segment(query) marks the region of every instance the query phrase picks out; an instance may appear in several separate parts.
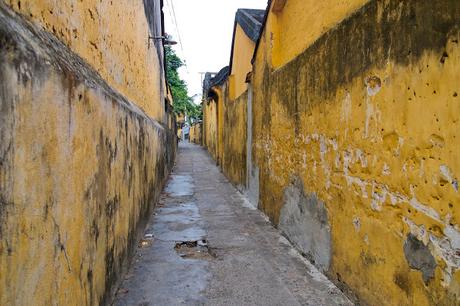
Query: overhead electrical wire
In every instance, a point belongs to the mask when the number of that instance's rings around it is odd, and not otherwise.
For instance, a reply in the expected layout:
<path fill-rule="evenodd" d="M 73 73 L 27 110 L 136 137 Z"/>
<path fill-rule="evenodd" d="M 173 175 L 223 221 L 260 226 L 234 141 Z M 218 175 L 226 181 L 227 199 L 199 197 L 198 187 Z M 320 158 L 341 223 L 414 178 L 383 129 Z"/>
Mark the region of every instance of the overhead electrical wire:
<path fill-rule="evenodd" d="M 174 0 L 167 0 L 168 5 L 168 9 L 171 20 L 174 26 L 176 31 L 179 44 L 182 54 L 185 60 L 184 61 L 184 65 L 188 74 L 189 74 L 185 53 L 183 45 L 179 28 L 175 11 L 174 4 Z"/>

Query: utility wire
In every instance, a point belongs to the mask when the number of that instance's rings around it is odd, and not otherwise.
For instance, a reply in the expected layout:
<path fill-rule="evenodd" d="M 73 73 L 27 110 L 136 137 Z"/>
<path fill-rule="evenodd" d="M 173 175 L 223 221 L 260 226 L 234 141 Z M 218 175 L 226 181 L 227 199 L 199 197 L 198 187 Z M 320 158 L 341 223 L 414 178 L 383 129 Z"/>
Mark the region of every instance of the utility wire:
<path fill-rule="evenodd" d="M 184 49 L 178 24 L 174 6 L 174 0 L 167 0 L 168 4 L 169 13 L 172 20 L 172 22 L 176 30 L 176 31 L 178 38 L 179 45 L 184 58 L 185 59 L 184 64 L 188 75 L 189 73 Z"/>
<path fill-rule="evenodd" d="M 174 19 L 172 13 L 172 11 L 170 7 L 169 0 L 166 0 L 168 11 L 170 18 L 171 21 L 176 30 L 177 33 L 177 31 L 176 27 L 174 23 Z"/>
<path fill-rule="evenodd" d="M 169 0 L 171 4 L 172 14 L 173 12 L 174 21 L 176 28 L 178 36 L 178 38 L 181 49 L 185 56 L 185 52 L 184 51 L 181 37 L 177 20 L 174 5 L 174 0 Z"/>

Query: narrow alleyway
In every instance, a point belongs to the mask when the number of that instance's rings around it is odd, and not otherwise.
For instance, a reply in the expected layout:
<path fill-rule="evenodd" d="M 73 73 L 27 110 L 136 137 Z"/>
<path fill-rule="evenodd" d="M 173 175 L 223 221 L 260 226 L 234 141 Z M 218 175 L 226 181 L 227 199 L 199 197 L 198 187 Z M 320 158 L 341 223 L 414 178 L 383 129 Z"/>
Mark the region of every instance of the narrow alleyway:
<path fill-rule="evenodd" d="M 351 304 L 341 292 L 292 248 L 288 241 L 237 191 L 221 173 L 206 151 L 199 146 L 181 143 L 176 166 L 174 170 L 142 240 L 132 266 L 118 292 L 115 305 L 347 305 Z"/>

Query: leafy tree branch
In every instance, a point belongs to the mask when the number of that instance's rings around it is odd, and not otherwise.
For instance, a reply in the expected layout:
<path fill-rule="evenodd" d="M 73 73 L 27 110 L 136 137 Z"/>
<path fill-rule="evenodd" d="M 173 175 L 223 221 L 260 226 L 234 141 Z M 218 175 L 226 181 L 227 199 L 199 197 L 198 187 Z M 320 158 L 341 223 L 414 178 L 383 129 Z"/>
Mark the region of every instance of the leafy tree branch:
<path fill-rule="evenodd" d="M 166 59 L 167 77 L 167 81 L 171 89 L 172 94 L 173 98 L 173 102 L 174 112 L 177 114 L 185 114 L 188 118 L 190 124 L 192 120 L 202 120 L 202 112 L 201 105 L 196 105 L 191 98 L 188 93 L 187 85 L 184 80 L 180 78 L 178 70 L 183 66 L 184 66 L 184 62 L 179 58 L 175 52 L 171 47 L 167 46 L 165 49 Z"/>

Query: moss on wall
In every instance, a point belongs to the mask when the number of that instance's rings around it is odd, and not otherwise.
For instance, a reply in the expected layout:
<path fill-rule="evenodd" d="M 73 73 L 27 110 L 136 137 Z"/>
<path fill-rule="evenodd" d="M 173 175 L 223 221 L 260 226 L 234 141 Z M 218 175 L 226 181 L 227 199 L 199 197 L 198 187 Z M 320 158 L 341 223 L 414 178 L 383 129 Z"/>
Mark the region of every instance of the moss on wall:
<path fill-rule="evenodd" d="M 217 160 L 217 103 L 213 100 L 203 102 L 203 111 L 204 137 L 203 144 L 214 159 Z"/>
<path fill-rule="evenodd" d="M 216 96 L 217 102 L 212 99 L 204 104 L 204 140 L 203 145 L 206 146 L 211 155 L 222 168 L 223 173 L 228 177 L 233 184 L 243 187 L 246 185 L 246 156 L 247 120 L 247 103 L 248 95 L 247 91 L 234 101 L 229 100 L 228 81 L 221 86 L 217 86 L 212 89 L 219 94 Z"/>
<path fill-rule="evenodd" d="M 225 104 L 224 124 L 223 149 L 225 153 L 222 165 L 223 171 L 233 184 L 244 187 L 246 184 L 246 151 L 247 121 L 247 90 L 237 99 L 233 101 L 227 101 Z"/>
<path fill-rule="evenodd" d="M 155 204 L 173 161 L 175 150 L 174 132 L 161 125 L 107 84 L 104 79 L 78 56 L 72 52 L 53 35 L 27 22 L 0 3 L 0 253 L 0 305 L 94 305 L 110 303 L 114 290 L 127 265 L 146 222 Z"/>
<path fill-rule="evenodd" d="M 274 13 L 272 7 L 270 18 L 271 27 L 270 36 L 271 44 L 273 47 L 270 63 L 277 68 L 281 67 L 303 52 L 321 36 L 337 25 L 364 5 L 370 0 L 324 0 L 320 1 L 312 0 L 305 0 L 303 1 L 283 1 L 286 3 L 281 10 Z M 275 0 L 271 3 L 275 6 Z M 303 31 L 303 29 L 308 29 L 308 31 Z"/>
<path fill-rule="evenodd" d="M 247 174 L 246 165 L 246 159 L 247 151 L 246 147 L 247 135 L 247 103 L 248 95 L 246 78 L 252 67 L 251 60 L 251 56 L 254 52 L 255 44 L 251 38 L 249 38 L 240 25 L 236 23 L 235 27 L 232 63 L 232 69 L 231 74 L 224 83 L 213 87 L 213 99 L 205 105 L 204 114 L 204 144 L 212 156 L 222 168 L 223 173 L 229 178 L 232 183 L 242 188 L 247 185 L 246 178 Z"/>
<path fill-rule="evenodd" d="M 326 30 L 316 29 L 316 23 L 285 26 L 284 21 L 271 12 L 255 58 L 253 77 L 254 95 L 253 111 L 254 163 L 260 170 L 260 206 L 276 225 L 279 221 L 289 188 L 300 178 L 303 192 L 323 203 L 327 211 L 327 222 L 331 235 L 331 263 L 326 273 L 339 284 L 352 289 L 363 302 L 375 305 L 454 305 L 460 302 L 460 244 L 459 209 L 460 197 L 458 187 L 460 164 L 458 157 L 460 110 L 458 81 L 460 62 L 459 33 L 460 3 L 456 1 L 387 1 L 363 1 L 361 9 L 350 5 L 349 14 L 337 14 L 336 26 Z M 280 63 L 277 70 L 272 69 L 273 35 L 278 29 L 298 33 L 313 32 L 318 34 L 302 53 L 294 52 Z M 309 12 L 306 1 L 288 1 L 283 11 L 285 22 L 292 23 L 301 12 Z M 413 243 L 414 237 L 426 247 L 420 260 L 406 256 L 404 246 Z M 429 272 L 418 268 L 418 262 L 431 263 Z M 330 11 L 325 10 L 310 19 L 321 18 Z M 298 205 L 308 205 L 299 199 Z M 306 236 L 315 234 L 305 231 Z"/>
<path fill-rule="evenodd" d="M 227 104 L 229 91 L 228 90 L 228 81 L 219 86 L 214 87 L 218 97 L 216 102 L 217 132 L 217 158 L 216 160 L 219 165 L 222 165 L 226 153 L 224 149 L 224 136 L 225 124 L 224 120 L 226 111 L 226 106 Z"/>

